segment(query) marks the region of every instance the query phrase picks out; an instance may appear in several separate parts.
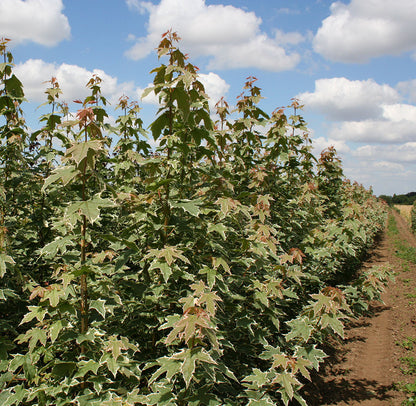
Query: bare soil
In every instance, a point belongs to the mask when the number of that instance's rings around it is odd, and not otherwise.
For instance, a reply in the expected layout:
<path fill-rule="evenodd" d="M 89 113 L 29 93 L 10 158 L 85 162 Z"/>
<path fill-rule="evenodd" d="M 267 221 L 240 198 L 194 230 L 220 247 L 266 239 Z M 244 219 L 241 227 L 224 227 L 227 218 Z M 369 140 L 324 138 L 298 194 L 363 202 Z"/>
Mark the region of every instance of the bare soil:
<path fill-rule="evenodd" d="M 325 349 L 329 357 L 318 373 L 314 374 L 312 382 L 305 387 L 304 396 L 310 406 L 330 405 L 335 406 L 389 406 L 401 405 L 406 398 L 403 392 L 397 390 L 398 382 L 414 382 L 415 377 L 404 374 L 400 357 L 416 356 L 416 350 L 410 352 L 398 344 L 411 337 L 416 339 L 416 265 L 395 257 L 395 249 L 392 238 L 385 231 L 368 261 L 363 264 L 364 268 L 388 263 L 396 274 L 395 280 L 389 284 L 382 296 L 384 303 L 375 302 L 371 304 L 371 314 L 350 323 L 347 328 L 345 341 L 332 343 Z M 393 210 L 391 215 L 395 215 L 400 238 L 416 248 L 416 240 L 405 219 Z"/>

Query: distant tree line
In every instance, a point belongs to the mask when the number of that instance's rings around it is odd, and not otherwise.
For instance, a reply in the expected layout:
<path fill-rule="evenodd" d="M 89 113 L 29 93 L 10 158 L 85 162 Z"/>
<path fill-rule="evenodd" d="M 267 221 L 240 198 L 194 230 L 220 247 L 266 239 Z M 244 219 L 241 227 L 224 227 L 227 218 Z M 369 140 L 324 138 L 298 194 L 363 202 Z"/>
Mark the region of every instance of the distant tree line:
<path fill-rule="evenodd" d="M 409 205 L 413 205 L 416 200 L 416 192 L 410 192 L 406 194 L 398 194 L 400 195 L 393 194 L 393 196 L 384 195 L 380 195 L 379 198 L 384 200 L 385 201 L 390 205 L 397 204 Z"/>

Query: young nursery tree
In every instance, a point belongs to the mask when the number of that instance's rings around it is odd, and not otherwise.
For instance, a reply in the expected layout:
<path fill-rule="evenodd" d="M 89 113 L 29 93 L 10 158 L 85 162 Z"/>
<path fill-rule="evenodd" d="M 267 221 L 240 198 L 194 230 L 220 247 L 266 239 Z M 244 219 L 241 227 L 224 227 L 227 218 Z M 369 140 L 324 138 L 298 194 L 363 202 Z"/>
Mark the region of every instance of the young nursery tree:
<path fill-rule="evenodd" d="M 115 125 L 105 123 L 107 103 L 101 92 L 101 79 L 94 75 L 87 84 L 91 93 L 80 104 L 75 118 L 70 119 L 67 106 L 60 102 L 61 89 L 53 77 L 46 93 L 50 113 L 41 116 L 42 128 L 28 136 L 21 113 L 22 85 L 12 72 L 12 58 L 3 39 L 0 46 L 5 62 L 0 65 L 0 110 L 2 117 L 0 132 L 0 330 L 0 403 L 4 405 L 288 405 L 292 398 L 305 405 L 300 389 L 313 368 L 317 370 L 325 355 L 320 346 L 328 335 L 343 336 L 345 319 L 366 307 L 366 300 L 376 298 L 389 276 L 387 269 L 374 269 L 356 279 L 350 263 L 357 263 L 385 222 L 385 207 L 361 186 L 345 181 L 335 149 L 325 150 L 318 161 L 312 154 L 308 132 L 297 99 L 287 108 L 294 111 L 288 118 L 283 107 L 268 114 L 261 109 L 261 92 L 255 77 L 248 77 L 234 109 L 222 98 L 216 105 L 217 117 L 210 114 L 208 99 L 196 68 L 178 48 L 179 35 L 168 30 L 157 49 L 161 65 L 153 70 L 153 84 L 144 94 L 155 93 L 161 106 L 149 127 L 155 148 L 150 147 L 137 102 L 120 97 Z"/>

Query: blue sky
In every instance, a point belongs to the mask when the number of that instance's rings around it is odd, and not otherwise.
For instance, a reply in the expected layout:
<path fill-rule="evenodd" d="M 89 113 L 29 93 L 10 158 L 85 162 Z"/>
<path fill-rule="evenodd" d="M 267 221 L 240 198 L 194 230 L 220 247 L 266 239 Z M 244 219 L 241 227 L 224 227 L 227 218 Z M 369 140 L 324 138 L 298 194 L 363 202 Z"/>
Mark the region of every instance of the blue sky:
<path fill-rule="evenodd" d="M 343 159 L 344 172 L 347 177 L 374 189 L 375 194 L 407 193 L 416 189 L 416 0 L 345 0 L 336 2 L 325 0 L 28 0 L 0 0 L 0 35 L 13 39 L 11 47 L 16 63 L 15 72 L 24 84 L 28 100 L 25 109 L 29 126 L 38 129 L 37 118 L 43 111 L 35 108 L 44 101 L 45 82 L 55 75 L 64 91 L 63 98 L 68 101 L 84 97 L 87 93 L 85 85 L 94 72 L 104 79 L 103 91 L 114 107 L 122 93 L 138 100 L 143 108 L 143 120 L 148 126 L 154 118 L 155 106 L 151 96 L 140 100 L 141 93 L 152 81 L 150 70 L 159 64 L 154 50 L 163 32 L 171 28 L 182 37 L 180 47 L 200 69 L 201 77 L 213 104 L 223 95 L 232 106 L 240 93 L 246 77 L 256 76 L 265 98 L 260 105 L 270 114 L 276 107 L 288 105 L 295 96 L 305 104 L 304 115 L 310 129 L 316 154 L 333 144 Z"/>

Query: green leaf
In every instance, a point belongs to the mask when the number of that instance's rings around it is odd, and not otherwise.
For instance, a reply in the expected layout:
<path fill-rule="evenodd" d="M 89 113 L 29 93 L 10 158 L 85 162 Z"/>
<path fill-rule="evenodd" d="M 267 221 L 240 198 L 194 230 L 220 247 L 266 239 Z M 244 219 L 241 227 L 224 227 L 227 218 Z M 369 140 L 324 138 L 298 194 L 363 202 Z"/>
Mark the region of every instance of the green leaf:
<path fill-rule="evenodd" d="M 142 396 L 138 398 L 139 404 L 144 404 L 150 406 L 177 406 L 176 397 L 174 391 L 172 391 L 171 385 L 167 384 L 166 380 L 159 383 L 151 385 L 154 392 L 146 396 Z"/>
<path fill-rule="evenodd" d="M 343 323 L 335 316 L 337 315 L 327 314 L 323 314 L 321 318 L 320 324 L 322 328 L 326 328 L 328 326 L 337 334 L 342 338 L 344 338 L 344 328 Z"/>
<path fill-rule="evenodd" d="M 105 318 L 106 311 L 105 307 L 106 301 L 102 299 L 99 299 L 95 300 L 91 300 L 89 304 L 89 308 L 94 309 L 101 315 L 104 320 Z"/>
<path fill-rule="evenodd" d="M 15 264 L 15 262 L 12 257 L 11 257 L 3 252 L 0 252 L 0 278 L 3 278 L 6 273 L 7 268 L 6 264 L 8 263 L 11 264 Z"/>
<path fill-rule="evenodd" d="M 182 87 L 184 86 L 177 86 L 173 91 L 171 95 L 173 99 L 177 101 L 178 107 L 182 114 L 186 121 L 190 111 L 190 104 L 188 92 Z"/>
<path fill-rule="evenodd" d="M 181 367 L 181 372 L 183 376 L 185 383 L 186 387 L 188 388 L 193 375 L 195 371 L 196 361 L 195 357 L 191 356 L 191 354 L 188 355 L 190 356 L 185 357 L 183 363 Z"/>
<path fill-rule="evenodd" d="M 4 80 L 4 83 L 6 92 L 14 98 L 23 98 L 24 96 L 23 85 L 21 81 L 13 74 L 10 78 Z"/>
<path fill-rule="evenodd" d="M 13 290 L 9 289 L 0 289 L 0 300 L 6 300 L 9 298 L 11 298 L 18 299 L 19 297 Z"/>
<path fill-rule="evenodd" d="M 216 223 L 218 224 L 209 224 L 208 227 L 208 233 L 216 232 L 222 237 L 225 242 L 226 239 L 226 231 L 228 231 L 227 227 L 224 225 L 220 223 Z"/>
<path fill-rule="evenodd" d="M 77 366 L 77 371 L 75 375 L 74 374 L 74 378 L 83 377 L 89 372 L 91 372 L 95 375 L 97 375 L 98 370 L 101 364 L 91 359 L 87 361 L 85 360 L 80 361 Z"/>
<path fill-rule="evenodd" d="M 19 325 L 29 322 L 35 318 L 39 321 L 42 322 L 47 312 L 47 308 L 40 306 L 28 306 L 28 309 L 31 311 L 25 315 Z"/>
<path fill-rule="evenodd" d="M 65 254 L 66 251 L 68 246 L 72 246 L 76 244 L 73 240 L 76 236 L 68 235 L 64 237 L 59 237 L 55 240 L 43 247 L 40 251 L 41 255 L 43 255 L 50 258 L 56 257 L 59 251 L 61 254 Z"/>
<path fill-rule="evenodd" d="M 28 396 L 29 390 L 22 385 L 17 385 L 7 389 L 3 389 L 0 393 L 0 404 L 3 406 L 18 405 L 25 404 L 24 399 Z"/>
<path fill-rule="evenodd" d="M 114 378 L 116 378 L 117 373 L 120 368 L 120 366 L 117 361 L 116 359 L 111 356 L 110 356 L 106 358 L 105 362 L 107 365 L 108 370 L 112 373 Z"/>
<path fill-rule="evenodd" d="M 128 348 L 122 340 L 118 340 L 114 335 L 108 342 L 106 346 L 106 351 L 112 352 L 111 353 L 113 357 L 115 361 L 116 361 L 121 354 L 122 350 L 126 350 Z"/>
<path fill-rule="evenodd" d="M 220 297 L 214 292 L 206 292 L 202 294 L 201 294 L 198 301 L 200 305 L 204 304 L 208 314 L 212 316 L 214 316 L 216 312 L 216 306 L 217 302 L 222 301 Z"/>
<path fill-rule="evenodd" d="M 93 170 L 95 163 L 95 156 L 103 150 L 104 141 L 95 139 L 87 141 L 78 143 L 75 144 L 66 151 L 65 158 L 73 160 L 76 163 L 77 167 L 84 167 L 87 163 Z"/>
<path fill-rule="evenodd" d="M 141 98 L 142 100 L 147 97 L 150 93 L 154 92 L 154 87 L 146 87 L 148 88 L 144 89 L 141 95 Z"/>
<path fill-rule="evenodd" d="M 296 373 L 299 371 L 306 379 L 311 380 L 310 374 L 308 370 L 308 368 L 310 368 L 313 366 L 311 361 L 307 360 L 309 359 L 302 358 L 298 358 L 296 361 L 295 367 L 293 372 Z"/>
<path fill-rule="evenodd" d="M 182 363 L 176 359 L 175 359 L 168 357 L 162 357 L 157 360 L 157 361 L 160 366 L 160 367 L 152 376 L 149 381 L 149 384 L 153 383 L 156 380 L 163 374 L 166 373 L 166 378 L 170 381 L 174 375 L 180 372 L 181 367 Z"/>
<path fill-rule="evenodd" d="M 219 274 L 216 273 L 218 272 L 214 269 L 206 267 L 203 268 L 203 269 L 199 271 L 199 274 L 205 274 L 207 279 L 207 283 L 209 288 L 212 289 L 215 284 L 216 278 L 223 280 L 222 276 Z"/>
<path fill-rule="evenodd" d="M 170 203 L 173 208 L 180 208 L 187 212 L 193 216 L 198 217 L 200 213 L 200 209 L 199 207 L 201 203 L 201 201 L 197 200 L 183 200 L 179 202 L 172 202 Z"/>
<path fill-rule="evenodd" d="M 290 331 L 285 336 L 287 341 L 289 341 L 297 338 L 301 338 L 304 342 L 308 341 L 313 331 L 313 327 L 307 317 L 303 316 L 289 321 L 286 324 L 290 327 Z"/>
<path fill-rule="evenodd" d="M 67 322 L 65 322 L 62 320 L 58 320 L 51 324 L 49 331 L 51 342 L 54 343 L 58 337 L 63 328 L 66 326 Z"/>
<path fill-rule="evenodd" d="M 87 218 L 90 223 L 94 223 L 100 216 L 100 207 L 114 207 L 115 203 L 109 199 L 103 199 L 97 195 L 92 198 L 92 199 L 84 201 L 78 201 L 71 204 L 67 207 L 66 212 L 66 216 L 69 217 L 71 224 L 74 225 L 74 221 L 77 219 L 78 215 L 83 215 Z"/>
<path fill-rule="evenodd" d="M 59 167 L 52 171 L 51 175 L 47 178 L 45 180 L 41 190 L 44 192 L 49 185 L 59 180 L 62 180 L 63 186 L 67 184 L 81 173 L 75 166 L 71 165 Z"/>
<path fill-rule="evenodd" d="M 127 239 L 120 238 L 113 235 L 107 234 L 99 234 L 99 237 L 108 241 L 115 243 L 119 243 L 127 247 L 136 252 L 140 251 L 139 247 L 134 242 Z"/>
<path fill-rule="evenodd" d="M 295 356 L 300 358 L 301 357 L 306 359 L 310 361 L 314 369 L 318 371 L 320 363 L 324 360 L 327 356 L 324 351 L 321 350 L 316 348 L 316 345 L 310 345 L 308 346 L 298 347 L 295 353 Z"/>
<path fill-rule="evenodd" d="M 160 270 L 163 276 L 165 282 L 168 282 L 169 278 L 170 277 L 172 273 L 172 269 L 170 265 L 168 263 L 155 259 L 151 264 L 149 268 L 149 270 L 158 269 Z"/>
<path fill-rule="evenodd" d="M 269 307 L 269 301 L 267 295 L 267 293 L 262 291 L 255 291 L 254 295 L 255 299 L 259 301 L 261 303 L 266 307 Z"/>
<path fill-rule="evenodd" d="M 250 399 L 249 404 L 248 402 L 247 406 L 265 406 L 276 405 L 267 395 L 267 398 L 255 399 Z"/>
<path fill-rule="evenodd" d="M 32 352 L 36 346 L 38 342 L 42 345 L 44 346 L 46 343 L 47 339 L 47 335 L 46 330 L 41 329 L 37 327 L 35 327 L 26 332 L 26 334 L 18 336 L 19 343 L 25 342 L 29 341 L 29 348 L 30 352 Z"/>
<path fill-rule="evenodd" d="M 251 375 L 247 376 L 243 379 L 243 383 L 244 382 L 250 383 L 250 385 L 244 385 L 246 386 L 253 389 L 259 389 L 264 385 L 269 384 L 270 380 L 268 372 L 264 372 L 257 368 L 254 368 Z"/>
<path fill-rule="evenodd" d="M 159 249 L 153 249 L 149 250 L 149 252 L 144 258 L 146 259 L 151 257 L 162 258 L 166 261 L 166 263 L 170 266 L 177 260 L 175 259 L 180 259 L 184 262 L 189 264 L 190 262 L 186 257 L 182 255 L 182 251 L 172 246 L 165 246 L 165 248 Z"/>
<path fill-rule="evenodd" d="M 225 272 L 231 274 L 229 265 L 228 264 L 224 258 L 220 257 L 212 257 L 212 264 L 214 269 L 217 270 L 221 266 Z"/>
<path fill-rule="evenodd" d="M 282 353 L 281 349 L 278 347 L 274 347 L 270 345 L 266 345 L 265 348 L 265 350 L 261 353 L 260 358 L 266 360 L 276 357 L 274 356 Z"/>
<path fill-rule="evenodd" d="M 65 292 L 62 288 L 62 286 L 55 284 L 49 286 L 49 289 L 45 290 L 44 297 L 45 300 L 48 299 L 52 307 L 57 307 L 61 297 L 65 296 Z"/>
<path fill-rule="evenodd" d="M 283 387 L 284 391 L 290 399 L 292 399 L 294 394 L 294 386 L 296 386 L 300 385 L 299 381 L 291 374 L 289 373 L 283 372 L 278 374 L 278 378 L 274 380 L 277 382 Z M 279 392 L 283 392 L 281 389 Z"/>
<path fill-rule="evenodd" d="M 150 128 L 152 132 L 153 139 L 156 141 L 160 136 L 163 129 L 169 125 L 169 120 L 168 115 L 166 112 L 164 113 L 158 117 L 156 119 L 150 126 Z"/>
<path fill-rule="evenodd" d="M 240 203 L 237 201 L 231 198 L 218 198 L 216 202 L 215 203 L 220 205 L 221 207 L 221 211 L 224 217 L 226 216 L 236 208 Z"/>
<path fill-rule="evenodd" d="M 217 363 L 212 358 L 204 349 L 200 347 L 193 348 L 184 350 L 172 356 L 173 359 L 183 360 L 180 370 L 185 381 L 186 387 L 188 387 L 193 376 L 195 371 L 197 362 L 201 362 L 216 365 Z"/>

